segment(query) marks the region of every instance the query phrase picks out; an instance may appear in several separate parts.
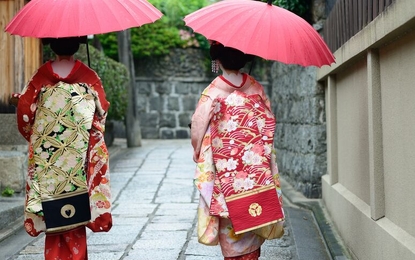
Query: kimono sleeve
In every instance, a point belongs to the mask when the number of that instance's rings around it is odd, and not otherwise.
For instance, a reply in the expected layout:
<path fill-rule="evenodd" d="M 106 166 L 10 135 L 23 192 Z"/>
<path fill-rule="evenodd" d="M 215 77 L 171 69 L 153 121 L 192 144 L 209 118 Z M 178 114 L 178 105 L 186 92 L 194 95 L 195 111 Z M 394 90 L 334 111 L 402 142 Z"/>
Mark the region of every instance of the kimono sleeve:
<path fill-rule="evenodd" d="M 97 102 L 98 112 L 100 116 L 105 117 L 110 105 L 109 101 L 106 98 L 106 94 L 103 86 L 101 80 L 99 80 L 94 84 L 92 85 L 92 89 L 96 92 L 97 96 Z"/>
<path fill-rule="evenodd" d="M 38 91 L 32 84 L 28 84 L 23 90 L 18 102 L 17 109 L 17 119 L 18 129 L 22 136 L 29 142 L 30 138 L 33 122 L 34 124 L 36 110 L 36 106 Z"/>
<path fill-rule="evenodd" d="M 107 101 L 106 96 L 104 89 L 100 80 L 99 79 L 96 83 L 91 86 L 91 87 L 95 93 L 96 97 L 95 101 L 96 107 L 96 109 L 92 126 L 99 131 L 103 133 L 105 131 L 105 127 L 106 119 L 110 103 Z"/>
<path fill-rule="evenodd" d="M 202 94 L 195 111 L 192 117 L 191 124 L 191 141 L 194 151 L 193 160 L 197 161 L 200 152 L 202 141 L 207 129 L 209 124 L 212 105 L 212 100 L 209 96 Z"/>
<path fill-rule="evenodd" d="M 269 110 L 270 111 L 272 111 L 271 106 L 270 100 L 269 99 L 265 92 L 264 88 L 263 87 L 260 83 L 257 82 L 259 89 L 260 87 L 260 92 L 259 94 L 263 100 L 265 104 Z"/>

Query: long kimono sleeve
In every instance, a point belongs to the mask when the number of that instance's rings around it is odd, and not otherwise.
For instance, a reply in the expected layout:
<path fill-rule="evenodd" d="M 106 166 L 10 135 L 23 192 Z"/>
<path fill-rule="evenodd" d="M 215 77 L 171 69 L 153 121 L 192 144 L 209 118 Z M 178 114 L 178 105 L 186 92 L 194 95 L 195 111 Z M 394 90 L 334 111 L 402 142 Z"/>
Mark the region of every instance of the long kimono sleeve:
<path fill-rule="evenodd" d="M 271 106 L 270 100 L 269 99 L 265 92 L 265 91 L 262 85 L 258 82 L 257 83 L 260 88 L 260 94 L 259 94 L 263 100 L 265 104 L 269 110 L 270 111 L 272 111 Z"/>
<path fill-rule="evenodd" d="M 22 136 L 28 141 L 30 141 L 30 137 L 33 123 L 35 118 L 36 108 L 37 97 L 38 91 L 33 85 L 29 83 L 23 90 L 18 102 L 17 109 L 17 119 L 18 129 Z"/>
<path fill-rule="evenodd" d="M 99 79 L 91 88 L 93 89 L 96 94 L 96 112 L 94 117 L 93 126 L 94 127 L 100 131 L 103 132 L 105 131 L 105 126 L 106 118 L 110 104 L 107 100 L 106 98 L 106 94 L 102 85 L 102 83 Z"/>
<path fill-rule="evenodd" d="M 104 139 L 105 123 L 108 110 L 110 105 L 106 98 L 104 89 L 100 80 L 97 80 L 91 87 L 94 91 L 96 95 L 96 109 L 90 134 L 88 154 L 88 171 L 87 180 L 89 189 L 91 212 L 91 220 L 87 226 L 94 232 L 106 232 L 110 230 L 112 226 L 111 203 L 110 175 L 109 170 L 109 153 Z"/>
<path fill-rule="evenodd" d="M 200 98 L 194 114 L 193 114 L 191 122 L 191 143 L 194 150 L 193 159 L 196 163 L 199 157 L 199 156 L 203 138 L 205 134 L 209 124 L 212 105 L 213 100 L 209 96 L 202 94 L 201 98 Z"/>
<path fill-rule="evenodd" d="M 102 109 L 100 113 L 104 112 L 107 113 L 110 105 L 106 98 L 106 94 L 102 85 L 102 83 L 100 80 L 96 82 L 92 87 L 97 94 L 99 103 L 100 105 L 100 109 Z"/>

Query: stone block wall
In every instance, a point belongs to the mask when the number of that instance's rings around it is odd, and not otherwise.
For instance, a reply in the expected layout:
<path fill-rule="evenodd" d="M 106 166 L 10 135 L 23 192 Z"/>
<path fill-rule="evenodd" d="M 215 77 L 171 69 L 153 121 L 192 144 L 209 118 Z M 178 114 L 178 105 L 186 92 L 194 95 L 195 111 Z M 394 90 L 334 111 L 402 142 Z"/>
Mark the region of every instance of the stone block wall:
<path fill-rule="evenodd" d="M 326 158 L 326 140 L 325 99 L 324 88 L 316 83 L 316 70 L 313 66 L 307 68 L 295 65 L 286 65 L 279 63 L 274 63 L 271 70 L 272 94 L 272 103 L 274 113 L 277 119 L 277 124 L 275 138 L 275 145 L 277 152 L 277 161 L 281 176 L 282 176 L 299 191 L 309 198 L 317 198 L 321 197 L 321 176 L 325 174 L 327 169 Z"/>
<path fill-rule="evenodd" d="M 12 188 L 15 192 L 19 193 L 24 191 L 25 183 L 25 179 L 27 172 L 27 154 L 22 152 L 16 151 L 0 151 L 0 187 L 2 191 L 5 188 Z"/>
<path fill-rule="evenodd" d="M 0 191 L 7 187 L 12 188 L 15 192 L 19 193 L 24 191 L 24 184 L 27 173 L 27 154 L 28 146 L 27 142 L 20 134 L 17 129 L 16 114 L 0 114 L 0 187 Z"/>
<path fill-rule="evenodd" d="M 142 138 L 145 139 L 177 139 L 190 138 L 190 130 L 188 126 L 190 122 L 193 113 L 202 91 L 211 81 L 204 78 L 191 78 L 193 77 L 182 78 L 176 77 L 168 80 L 147 78 L 137 78 L 135 92 L 136 100 L 136 105 L 135 109 L 139 116 Z"/>
<path fill-rule="evenodd" d="M 210 60 L 208 54 L 198 49 L 188 48 L 186 49 L 173 49 L 170 54 L 159 58 L 147 59 L 143 59 L 135 61 L 136 81 L 134 93 L 135 97 L 135 112 L 140 121 L 142 139 L 161 139 L 190 138 L 190 130 L 188 126 L 201 93 L 217 75 L 213 74 L 210 70 Z M 265 61 L 258 59 L 252 69 L 252 75 L 262 82 L 265 81 L 264 85 L 267 87 L 268 81 L 270 62 Z M 121 138 L 125 136 L 118 122 L 116 129 L 116 136 Z M 248 63 L 243 70 L 247 73 L 250 69 L 251 63 Z"/>

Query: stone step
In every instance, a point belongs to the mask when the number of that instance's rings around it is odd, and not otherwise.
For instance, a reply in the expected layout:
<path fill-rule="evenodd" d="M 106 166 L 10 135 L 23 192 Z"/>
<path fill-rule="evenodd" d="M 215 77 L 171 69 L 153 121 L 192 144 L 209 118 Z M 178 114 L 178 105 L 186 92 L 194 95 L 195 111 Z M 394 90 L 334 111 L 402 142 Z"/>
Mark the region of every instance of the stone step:
<path fill-rule="evenodd" d="M 24 194 L 18 194 L 11 197 L 0 197 L 0 241 L 2 241 L 14 233 L 18 228 L 22 227 L 23 223 L 24 201 Z"/>

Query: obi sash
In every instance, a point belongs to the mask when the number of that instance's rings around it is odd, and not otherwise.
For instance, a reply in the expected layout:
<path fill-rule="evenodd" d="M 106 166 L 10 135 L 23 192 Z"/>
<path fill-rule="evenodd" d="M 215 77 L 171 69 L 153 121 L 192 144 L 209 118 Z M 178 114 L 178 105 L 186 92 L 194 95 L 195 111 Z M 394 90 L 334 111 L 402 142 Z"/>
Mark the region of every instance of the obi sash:
<path fill-rule="evenodd" d="M 87 162 L 87 154 L 91 128 L 96 107 L 95 102 L 95 97 L 86 84 L 71 84 L 60 82 L 51 87 L 42 88 L 37 104 L 36 119 L 32 127 L 32 134 L 30 140 L 33 151 L 33 155 L 30 159 L 35 166 L 33 173 L 29 176 L 33 184 L 33 191 L 29 193 L 26 211 L 41 214 L 42 210 L 40 200 L 52 200 L 65 194 L 76 192 L 88 192 L 86 168 Z"/>
<path fill-rule="evenodd" d="M 225 200 L 229 215 L 236 234 L 243 233 L 249 231 L 281 221 L 284 217 L 279 200 L 271 170 L 271 163 L 274 133 L 276 124 L 274 116 L 264 103 L 260 95 L 248 95 L 239 91 L 235 91 L 225 98 L 217 98 L 214 102 L 213 115 L 210 124 L 213 161 L 216 169 L 215 181 L 210 208 L 218 208 L 221 198 Z M 214 215 L 212 210 L 210 214 Z"/>

